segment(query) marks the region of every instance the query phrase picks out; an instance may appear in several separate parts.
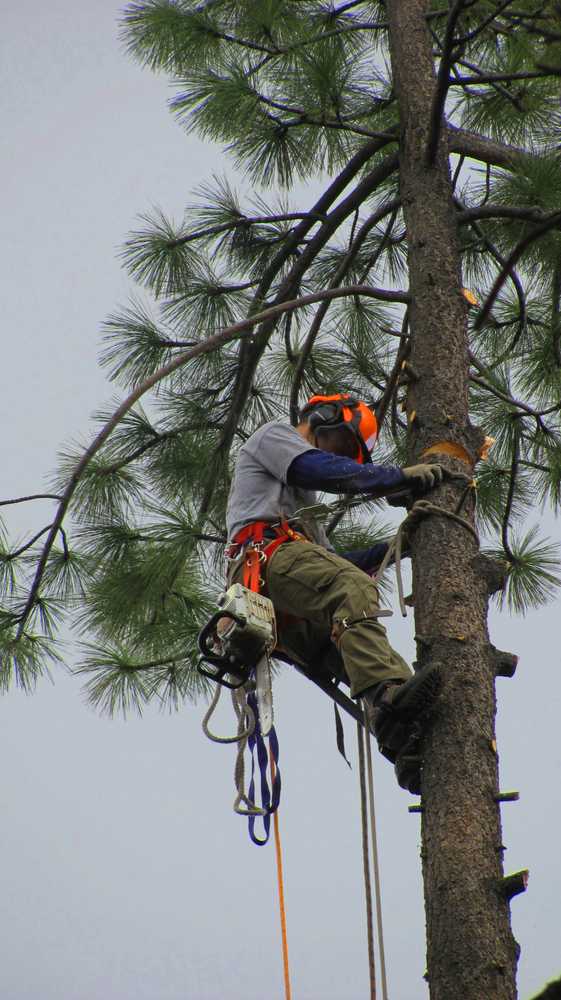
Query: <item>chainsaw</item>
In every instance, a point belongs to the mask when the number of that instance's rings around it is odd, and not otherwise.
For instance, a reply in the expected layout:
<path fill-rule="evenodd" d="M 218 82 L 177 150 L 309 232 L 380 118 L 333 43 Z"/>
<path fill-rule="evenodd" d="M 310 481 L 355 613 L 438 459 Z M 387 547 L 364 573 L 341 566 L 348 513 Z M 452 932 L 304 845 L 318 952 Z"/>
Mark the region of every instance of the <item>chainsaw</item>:
<path fill-rule="evenodd" d="M 261 731 L 264 736 L 268 735 L 273 725 L 272 687 L 271 678 L 271 655 L 277 640 L 275 615 L 273 605 L 269 599 L 238 584 L 234 584 L 219 597 L 217 610 L 199 633 L 198 642 L 201 657 L 197 668 L 200 674 L 232 690 L 254 682 L 257 699 Z"/>

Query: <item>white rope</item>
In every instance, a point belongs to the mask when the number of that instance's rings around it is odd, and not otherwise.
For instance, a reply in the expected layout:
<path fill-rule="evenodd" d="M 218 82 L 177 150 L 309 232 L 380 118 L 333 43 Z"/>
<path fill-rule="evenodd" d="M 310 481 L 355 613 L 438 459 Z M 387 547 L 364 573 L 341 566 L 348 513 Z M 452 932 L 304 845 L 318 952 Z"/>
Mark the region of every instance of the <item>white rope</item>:
<path fill-rule="evenodd" d="M 231 693 L 234 709 L 238 723 L 238 731 L 236 735 L 229 737 L 219 736 L 211 732 L 209 726 L 210 720 L 216 709 L 222 692 L 222 685 L 217 682 L 215 692 L 208 709 L 202 721 L 202 730 L 209 740 L 221 744 L 227 744 L 238 743 L 241 738 L 251 736 L 255 728 L 255 720 L 252 712 L 246 702 L 246 694 L 243 687 L 232 689 Z M 240 728 L 240 710 L 247 718 L 247 729 Z"/>
<path fill-rule="evenodd" d="M 400 524 L 394 537 L 389 541 L 386 553 L 372 580 L 377 584 L 392 559 L 395 563 L 395 569 L 400 609 L 403 616 L 407 617 L 407 610 L 404 599 L 401 565 L 403 538 L 409 528 L 423 517 L 432 515 L 443 516 L 453 520 L 471 533 L 479 546 L 479 537 L 475 529 L 468 520 L 453 512 L 425 500 L 418 500 L 413 505 L 404 519 Z"/>
<path fill-rule="evenodd" d="M 375 894 L 377 927 L 382 991 L 382 1000 L 388 1000 L 388 995 L 382 914 L 381 893 L 381 885 L 375 809 L 371 736 L 368 721 L 366 707 L 363 701 L 364 725 L 368 781 L 368 792 L 371 836 Z"/>
<path fill-rule="evenodd" d="M 210 720 L 219 702 L 223 686 L 217 683 L 215 692 L 208 709 L 202 721 L 202 729 L 207 738 L 213 742 L 221 744 L 228 744 L 237 743 L 237 751 L 234 770 L 234 777 L 236 792 L 236 797 L 233 804 L 233 810 L 240 815 L 266 815 L 266 810 L 258 806 L 247 795 L 245 791 L 245 771 L 244 756 L 248 740 L 255 730 L 256 722 L 255 715 L 247 700 L 247 692 L 244 686 L 231 690 L 232 702 L 238 725 L 236 735 L 229 737 L 218 736 L 210 730 L 209 725 Z"/>
<path fill-rule="evenodd" d="M 365 897 L 367 930 L 368 959 L 370 987 L 370 1000 L 376 1000 L 376 976 L 372 911 L 372 892 L 368 840 L 368 823 L 367 800 L 365 765 L 365 757 L 363 727 L 357 719 L 357 736 L 359 763 L 360 798 L 361 810 L 361 832 Z"/>

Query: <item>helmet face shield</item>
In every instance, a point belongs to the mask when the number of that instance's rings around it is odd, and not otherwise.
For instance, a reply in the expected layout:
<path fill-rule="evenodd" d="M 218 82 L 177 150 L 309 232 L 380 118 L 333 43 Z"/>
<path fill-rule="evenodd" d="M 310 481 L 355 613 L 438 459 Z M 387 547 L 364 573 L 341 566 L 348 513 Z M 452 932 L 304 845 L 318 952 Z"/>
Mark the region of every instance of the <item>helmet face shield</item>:
<path fill-rule="evenodd" d="M 342 428 L 348 429 L 355 437 L 358 448 L 356 459 L 360 464 L 372 462 L 371 453 L 378 435 L 378 427 L 376 417 L 372 410 L 363 402 L 352 397 L 348 393 L 328 396 L 317 395 L 310 398 L 301 413 L 301 418 L 306 420 L 314 431 Z"/>

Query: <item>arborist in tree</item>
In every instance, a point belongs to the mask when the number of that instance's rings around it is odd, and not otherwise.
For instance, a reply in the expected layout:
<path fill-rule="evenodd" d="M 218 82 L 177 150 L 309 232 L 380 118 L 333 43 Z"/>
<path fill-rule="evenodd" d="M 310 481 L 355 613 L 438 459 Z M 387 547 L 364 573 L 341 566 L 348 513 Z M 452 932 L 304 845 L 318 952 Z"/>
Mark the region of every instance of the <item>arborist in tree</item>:
<path fill-rule="evenodd" d="M 378 435 L 376 416 L 366 404 L 346 394 L 312 396 L 301 412 L 298 427 L 275 421 L 264 424 L 240 447 L 227 508 L 229 582 L 242 582 L 251 589 L 263 589 L 273 602 L 277 616 L 278 648 L 292 661 L 310 666 L 332 641 L 340 654 L 353 699 L 363 699 L 370 725 L 382 753 L 395 763 L 399 784 L 417 793 L 420 779 L 419 721 L 434 698 L 439 680 L 434 667 L 413 673 L 400 655 L 391 648 L 379 617 L 378 591 L 370 575 L 380 564 L 388 547 L 385 543 L 337 556 L 322 525 L 305 511 L 316 504 L 315 491 L 349 495 L 358 494 L 388 495 L 400 489 L 417 497 L 430 490 L 443 479 L 440 465 L 422 464 L 402 469 L 372 464 L 371 452 Z"/>

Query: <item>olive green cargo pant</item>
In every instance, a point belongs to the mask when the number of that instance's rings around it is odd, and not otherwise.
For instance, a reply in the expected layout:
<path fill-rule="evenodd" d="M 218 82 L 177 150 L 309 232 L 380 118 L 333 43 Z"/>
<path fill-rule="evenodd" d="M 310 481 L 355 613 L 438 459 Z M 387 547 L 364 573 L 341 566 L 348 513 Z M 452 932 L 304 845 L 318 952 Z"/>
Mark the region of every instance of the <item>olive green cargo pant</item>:
<path fill-rule="evenodd" d="M 378 591 L 371 578 L 353 564 L 320 546 L 309 542 L 293 541 L 280 545 L 271 556 L 266 568 L 267 592 L 278 614 L 279 646 L 297 661 L 308 665 L 332 639 L 337 646 L 350 682 L 351 696 L 356 697 L 369 687 L 390 680 L 407 681 L 412 675 L 405 661 L 389 645 L 386 632 L 379 619 L 366 619 L 378 610 Z"/>

